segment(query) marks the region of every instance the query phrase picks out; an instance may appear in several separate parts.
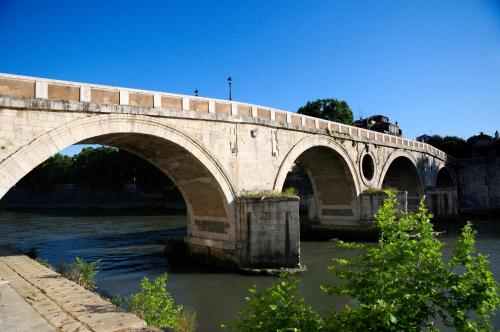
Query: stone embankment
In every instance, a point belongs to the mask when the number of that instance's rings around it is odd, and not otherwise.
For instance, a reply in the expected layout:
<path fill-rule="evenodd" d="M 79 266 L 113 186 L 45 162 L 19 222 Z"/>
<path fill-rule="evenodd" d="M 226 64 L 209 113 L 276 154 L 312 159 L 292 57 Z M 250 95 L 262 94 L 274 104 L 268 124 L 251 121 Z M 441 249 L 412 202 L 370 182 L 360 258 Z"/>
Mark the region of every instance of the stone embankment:
<path fill-rule="evenodd" d="M 134 315 L 114 306 L 114 305 L 26 256 L 17 253 L 9 249 L 0 248 L 0 331 L 54 331 L 96 331 L 148 331 L 145 322 Z"/>

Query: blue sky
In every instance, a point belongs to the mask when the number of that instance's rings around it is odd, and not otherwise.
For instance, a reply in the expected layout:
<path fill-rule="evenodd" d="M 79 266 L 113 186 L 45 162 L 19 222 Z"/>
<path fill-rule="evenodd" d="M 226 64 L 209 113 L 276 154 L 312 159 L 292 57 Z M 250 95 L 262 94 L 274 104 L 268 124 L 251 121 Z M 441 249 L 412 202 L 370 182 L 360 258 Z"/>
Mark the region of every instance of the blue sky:
<path fill-rule="evenodd" d="M 400 124 L 406 137 L 413 138 L 424 133 L 457 135 L 467 137 L 481 131 L 491 134 L 500 127 L 500 2 L 496 0 L 450 1 L 241 1 L 45 1 L 0 0 L 0 72 L 190 94 L 197 88 L 204 97 L 227 98 L 227 75 L 233 76 L 233 99 L 294 111 L 308 100 L 331 97 L 347 100 L 356 117 L 383 114 Z"/>

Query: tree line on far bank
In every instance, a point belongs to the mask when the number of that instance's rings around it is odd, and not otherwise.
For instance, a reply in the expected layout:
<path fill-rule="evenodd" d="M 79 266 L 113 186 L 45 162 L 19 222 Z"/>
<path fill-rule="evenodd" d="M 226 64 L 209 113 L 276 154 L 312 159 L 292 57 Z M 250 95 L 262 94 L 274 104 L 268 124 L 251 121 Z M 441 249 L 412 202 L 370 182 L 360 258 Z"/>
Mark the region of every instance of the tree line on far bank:
<path fill-rule="evenodd" d="M 59 184 L 65 184 L 88 185 L 95 189 L 118 189 L 127 183 L 135 183 L 145 192 L 160 192 L 166 188 L 176 187 L 167 176 L 154 166 L 145 160 L 131 153 L 108 146 L 101 146 L 96 148 L 89 147 L 85 148 L 79 153 L 73 156 L 65 155 L 59 153 L 44 161 L 21 180 L 18 185 L 24 185 L 34 190 L 47 191 Z"/>

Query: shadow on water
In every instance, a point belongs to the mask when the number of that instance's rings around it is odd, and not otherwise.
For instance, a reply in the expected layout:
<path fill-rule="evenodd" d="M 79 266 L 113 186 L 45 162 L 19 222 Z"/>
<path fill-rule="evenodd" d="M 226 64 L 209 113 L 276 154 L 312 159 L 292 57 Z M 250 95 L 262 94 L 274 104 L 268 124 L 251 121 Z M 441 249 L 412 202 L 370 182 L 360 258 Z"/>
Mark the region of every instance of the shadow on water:
<path fill-rule="evenodd" d="M 74 217 L 95 216 L 126 216 L 130 217 L 137 216 L 177 216 L 186 214 L 185 208 L 174 207 L 170 208 L 156 207 L 127 208 L 63 208 L 0 208 L 0 213 L 1 211 L 19 214 L 39 214 L 45 216 L 70 216 Z"/>
<path fill-rule="evenodd" d="M 28 243 L 23 243 L 16 246 L 19 250 L 26 252 L 35 249 L 38 256 L 48 260 L 51 265 L 56 266 L 62 261 L 67 262 L 71 262 L 77 256 L 89 261 L 99 260 L 99 264 L 101 272 L 124 273 L 131 270 L 138 271 L 145 270 L 145 271 L 156 268 L 164 268 L 169 272 L 171 269 L 170 265 L 163 255 L 163 246 L 166 240 L 172 238 L 178 238 L 186 235 L 186 227 L 172 228 L 174 229 L 144 231 L 106 235 L 65 237 L 60 239 L 55 239 L 44 241 L 43 246 L 38 248 L 32 246 Z"/>

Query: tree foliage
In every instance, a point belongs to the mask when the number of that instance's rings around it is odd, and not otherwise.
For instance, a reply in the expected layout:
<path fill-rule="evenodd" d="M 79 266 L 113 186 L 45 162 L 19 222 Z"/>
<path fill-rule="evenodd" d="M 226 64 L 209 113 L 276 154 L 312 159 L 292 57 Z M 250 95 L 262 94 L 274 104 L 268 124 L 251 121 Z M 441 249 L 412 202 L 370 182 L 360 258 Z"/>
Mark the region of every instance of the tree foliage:
<path fill-rule="evenodd" d="M 291 331 L 320 331 L 322 328 L 322 321 L 318 313 L 313 310 L 311 306 L 304 304 L 304 299 L 297 296 L 297 288 L 298 280 L 281 273 L 279 281 L 263 292 L 259 292 L 255 285 L 249 290 L 250 296 L 245 298 L 248 304 L 247 308 L 240 312 L 231 325 L 231 331 L 274 331 L 278 332 Z"/>
<path fill-rule="evenodd" d="M 131 153 L 108 146 L 102 146 L 97 148 L 87 147 L 74 156 L 56 154 L 38 166 L 20 181 L 19 185 L 26 185 L 32 189 L 49 190 L 58 184 L 66 184 L 89 185 L 93 188 L 115 189 L 126 183 L 137 183 L 144 192 L 157 192 L 167 188 L 171 189 L 175 187 L 171 180 L 157 168 L 145 160 Z"/>
<path fill-rule="evenodd" d="M 434 135 L 427 139 L 427 143 L 441 150 L 446 153 L 451 155 L 457 158 L 465 158 L 470 157 L 471 151 L 471 146 L 463 139 L 459 137 L 455 136 L 445 136 L 443 137 L 439 135 Z"/>
<path fill-rule="evenodd" d="M 491 328 L 490 319 L 499 305 L 497 286 L 484 255 L 475 253 L 474 230 L 469 222 L 463 229 L 459 240 L 455 245 L 452 258 L 447 263 L 443 260 L 440 250 L 444 244 L 438 239 L 422 201 L 416 213 L 403 214 L 401 218 L 396 217 L 396 199 L 394 193 L 388 192 L 388 197 L 376 215 L 376 225 L 381 235 L 378 245 L 370 248 L 365 248 L 365 252 L 353 260 L 337 259 L 329 269 L 334 275 L 341 279 L 340 283 L 324 286 L 323 289 L 327 294 L 337 296 L 349 296 L 357 300 L 358 305 L 353 307 L 347 305 L 342 311 L 334 313 L 328 320 L 328 329 L 348 331 L 419 331 L 424 329 L 435 330 L 434 321 L 439 318 L 447 327 L 453 327 L 461 331 L 481 331 Z M 353 245 L 339 242 L 342 247 L 353 247 Z"/>
<path fill-rule="evenodd" d="M 262 293 L 253 287 L 247 300 L 249 306 L 238 315 L 232 327 L 234 331 L 437 331 L 435 323 L 439 321 L 446 326 L 461 331 L 487 331 L 492 329 L 490 319 L 499 305 L 498 286 L 489 268 L 486 256 L 475 252 L 475 234 L 470 223 L 465 225 L 448 261 L 444 260 L 441 253 L 443 244 L 437 237 L 430 220 L 432 216 L 428 214 L 422 201 L 416 213 L 402 213 L 396 209 L 397 203 L 394 193 L 387 191 L 388 197 L 376 215 L 375 224 L 381 235 L 376 246 L 337 241 L 338 245 L 344 248 L 361 251 L 360 255 L 352 260 L 337 258 L 329 269 L 340 281 L 321 287 L 328 296 L 350 297 L 357 304 L 345 306 L 341 311 L 334 312 L 323 318 L 310 307 L 304 305 L 304 300 L 297 298 L 296 289 L 297 281 L 284 276 L 275 284 Z"/>
<path fill-rule="evenodd" d="M 315 117 L 320 118 L 327 120 L 341 123 L 351 125 L 353 122 L 353 114 L 347 102 L 337 99 L 330 98 L 326 99 L 319 99 L 312 101 L 308 101 L 306 105 L 299 108 L 297 113 Z"/>
<path fill-rule="evenodd" d="M 143 279 L 140 286 L 141 288 L 139 292 L 132 295 L 126 299 L 128 309 L 146 321 L 148 325 L 161 328 L 177 328 L 183 307 L 175 304 L 171 295 L 167 290 L 167 274 L 165 273 L 156 278 L 152 283 L 146 276 Z"/>

